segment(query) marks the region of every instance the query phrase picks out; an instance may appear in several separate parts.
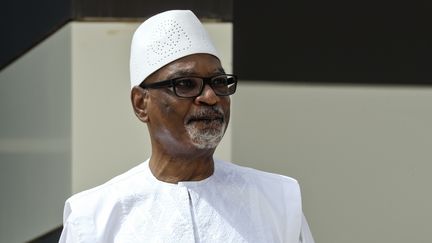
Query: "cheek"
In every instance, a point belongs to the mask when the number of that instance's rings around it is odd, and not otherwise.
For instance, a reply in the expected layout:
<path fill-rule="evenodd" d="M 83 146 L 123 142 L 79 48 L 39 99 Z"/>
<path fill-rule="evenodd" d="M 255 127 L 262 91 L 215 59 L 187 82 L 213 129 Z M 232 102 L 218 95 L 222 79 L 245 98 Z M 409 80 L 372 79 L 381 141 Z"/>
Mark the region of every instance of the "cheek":
<path fill-rule="evenodd" d="M 152 90 L 153 92 L 151 96 L 151 101 L 150 101 L 153 107 L 152 108 L 155 112 L 160 114 L 161 116 L 162 114 L 162 118 L 167 117 L 167 115 L 170 115 L 173 111 L 172 107 L 173 107 L 172 103 L 173 103 L 169 96 L 164 92 L 161 92 L 164 90 Z"/>
<path fill-rule="evenodd" d="M 221 101 L 221 105 L 225 113 L 225 115 L 227 119 L 227 121 L 229 121 L 230 113 L 230 98 L 228 97 L 223 97 L 225 98 Z"/>
<path fill-rule="evenodd" d="M 178 130 L 184 123 L 184 119 L 188 111 L 188 106 L 182 102 L 184 100 L 180 100 L 174 97 L 169 96 L 165 94 L 161 94 L 153 97 L 153 108 L 159 118 L 161 124 L 158 124 L 159 126 L 162 125 L 169 127 L 173 127 Z"/>
<path fill-rule="evenodd" d="M 161 101 L 159 105 L 161 113 L 166 117 L 168 117 L 174 113 L 173 107 L 170 102 L 165 101 Z"/>

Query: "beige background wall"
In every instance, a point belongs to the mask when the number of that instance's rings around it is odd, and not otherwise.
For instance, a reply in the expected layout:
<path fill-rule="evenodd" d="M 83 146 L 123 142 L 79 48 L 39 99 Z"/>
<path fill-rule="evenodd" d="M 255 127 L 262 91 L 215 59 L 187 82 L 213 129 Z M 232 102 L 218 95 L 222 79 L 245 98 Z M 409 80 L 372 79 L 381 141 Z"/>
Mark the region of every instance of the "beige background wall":
<path fill-rule="evenodd" d="M 432 88 L 395 87 L 339 86 L 276 84 L 263 81 L 258 84 L 243 82 L 235 96 L 233 124 L 233 158 L 237 163 L 291 176 L 299 180 L 303 190 L 304 210 L 317 242 L 322 243 L 345 243 L 384 242 L 388 243 L 431 242 L 430 232 L 432 213 L 432 195 L 430 191 L 432 164 Z"/>
<path fill-rule="evenodd" d="M 74 22 L 72 26 L 72 136 L 72 192 L 75 193 L 100 184 L 144 160 L 149 152 L 149 144 L 146 138 L 145 128 L 134 119 L 129 99 L 128 65 L 129 47 L 132 32 L 137 26 L 136 24 L 122 23 L 100 23 Z"/>
<path fill-rule="evenodd" d="M 70 92 L 71 76 L 71 37 L 70 26 L 66 26 L 15 62 L 0 72 L 0 243 L 21 243 L 40 235 L 58 226 L 61 221 L 64 200 L 71 192 L 70 156 L 71 152 L 71 96 Z"/>

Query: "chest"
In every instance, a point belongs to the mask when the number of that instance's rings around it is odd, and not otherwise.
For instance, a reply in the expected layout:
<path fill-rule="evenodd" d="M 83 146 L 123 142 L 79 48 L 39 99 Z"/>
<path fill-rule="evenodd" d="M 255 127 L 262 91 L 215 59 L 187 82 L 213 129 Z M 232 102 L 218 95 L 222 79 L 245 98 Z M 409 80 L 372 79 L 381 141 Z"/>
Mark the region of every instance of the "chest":
<path fill-rule="evenodd" d="M 290 226 L 290 221 L 294 224 L 296 220 L 288 220 L 294 216 L 296 210 L 287 207 L 282 209 L 275 207 L 271 201 L 258 192 L 251 190 L 245 190 L 241 188 L 224 188 L 219 191 L 217 187 L 210 190 L 182 187 L 153 193 L 151 197 L 134 197 L 123 202 L 124 213 L 121 220 L 114 238 L 116 242 L 296 242 L 288 240 L 287 229 L 297 226 Z"/>

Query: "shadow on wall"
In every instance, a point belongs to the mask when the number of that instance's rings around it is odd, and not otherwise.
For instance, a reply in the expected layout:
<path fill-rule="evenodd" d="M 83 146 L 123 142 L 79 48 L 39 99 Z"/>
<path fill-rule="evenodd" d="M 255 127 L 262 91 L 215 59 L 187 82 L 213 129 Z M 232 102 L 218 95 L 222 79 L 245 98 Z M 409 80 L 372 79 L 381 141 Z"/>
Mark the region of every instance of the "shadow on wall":
<path fill-rule="evenodd" d="M 37 238 L 27 242 L 28 243 L 57 243 L 59 240 L 63 227 L 62 226 L 58 226 L 60 227 L 54 229 L 43 235 Z"/>

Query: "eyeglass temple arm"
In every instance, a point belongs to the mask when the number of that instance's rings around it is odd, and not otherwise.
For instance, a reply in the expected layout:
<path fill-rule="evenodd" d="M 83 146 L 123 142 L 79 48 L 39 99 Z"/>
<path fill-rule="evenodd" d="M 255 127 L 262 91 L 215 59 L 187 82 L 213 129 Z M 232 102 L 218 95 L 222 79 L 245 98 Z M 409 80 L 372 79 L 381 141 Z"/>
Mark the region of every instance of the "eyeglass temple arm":
<path fill-rule="evenodd" d="M 167 87 L 172 86 L 172 80 L 166 80 L 164 81 L 157 82 L 155 83 L 145 84 L 144 82 L 139 85 L 142 88 L 152 88 Z"/>

